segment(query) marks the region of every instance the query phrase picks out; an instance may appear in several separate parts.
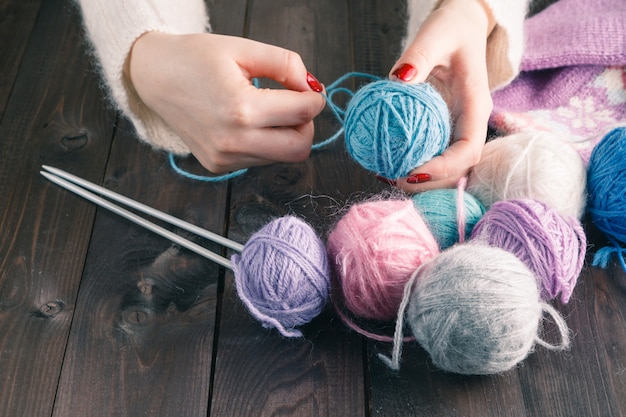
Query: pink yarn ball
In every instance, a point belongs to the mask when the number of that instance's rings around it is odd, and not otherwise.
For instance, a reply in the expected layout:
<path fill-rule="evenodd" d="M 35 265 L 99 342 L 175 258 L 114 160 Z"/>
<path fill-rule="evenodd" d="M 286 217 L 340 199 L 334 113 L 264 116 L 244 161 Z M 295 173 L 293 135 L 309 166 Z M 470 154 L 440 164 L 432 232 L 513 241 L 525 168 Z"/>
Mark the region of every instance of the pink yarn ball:
<path fill-rule="evenodd" d="M 362 318 L 378 320 L 391 320 L 395 318 L 402 298 L 405 284 L 416 269 L 425 262 L 436 256 L 439 252 L 438 244 L 425 222 L 414 207 L 411 199 L 403 200 L 382 200 L 370 201 L 355 205 L 340 219 L 328 237 L 327 247 L 330 262 L 333 266 L 337 277 L 336 288 L 346 307 L 354 314 Z"/>
<path fill-rule="evenodd" d="M 586 252 L 586 236 L 579 221 L 571 216 L 563 216 L 555 209 L 542 202 L 530 199 L 519 199 L 515 200 L 507 200 L 494 203 L 472 230 L 471 239 L 481 240 L 490 245 L 509 251 L 518 257 L 536 276 L 541 292 L 542 299 L 547 300 L 553 299 L 560 293 L 562 302 L 567 303 L 582 269 Z"/>

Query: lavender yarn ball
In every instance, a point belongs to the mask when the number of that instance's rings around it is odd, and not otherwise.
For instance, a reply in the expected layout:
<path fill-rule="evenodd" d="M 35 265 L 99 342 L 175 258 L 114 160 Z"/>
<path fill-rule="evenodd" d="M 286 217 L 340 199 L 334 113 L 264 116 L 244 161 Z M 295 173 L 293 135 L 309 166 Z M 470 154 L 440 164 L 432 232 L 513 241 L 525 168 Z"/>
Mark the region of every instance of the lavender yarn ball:
<path fill-rule="evenodd" d="M 537 343 L 554 350 L 566 348 L 569 343 L 568 330 L 563 320 L 553 308 L 540 300 L 538 287 L 534 275 L 516 256 L 500 248 L 470 242 L 453 246 L 422 267 L 415 278 L 415 286 L 409 300 L 406 319 L 416 340 L 429 354 L 434 364 L 442 370 L 459 374 L 480 375 L 501 373 L 512 368 L 526 357 Z M 540 339 L 538 334 L 544 310 L 549 312 L 556 321 L 561 333 L 562 341 L 561 346 L 553 346 Z"/>
<path fill-rule="evenodd" d="M 294 216 L 287 216 L 273 220 L 252 236 L 245 245 L 241 254 L 232 256 L 232 261 L 237 293 L 252 315 L 266 327 L 275 328 L 286 337 L 301 337 L 302 333 L 296 327 L 307 323 L 320 314 L 329 298 L 330 290 L 330 268 L 324 244 L 309 224 Z"/>
<path fill-rule="evenodd" d="M 560 215 L 556 210 L 541 202 L 529 199 L 503 201 L 494 203 L 484 216 L 476 225 L 472 233 L 471 238 L 508 251 L 517 256 L 535 275 L 540 285 L 542 299 L 547 300 L 553 299 L 560 293 L 562 302 L 567 304 L 583 267 L 586 251 L 586 236 L 578 219 Z"/>
<path fill-rule="evenodd" d="M 422 215 L 429 228 L 439 244 L 441 250 L 444 250 L 468 237 L 469 237 L 474 227 L 484 214 L 485 210 L 483 204 L 467 192 L 463 191 L 463 217 L 465 222 L 463 239 L 459 235 L 459 223 L 457 213 L 458 189 L 437 189 L 422 192 L 413 195 L 412 200 L 415 207 Z"/>
<path fill-rule="evenodd" d="M 380 80 L 366 85 L 358 90 L 348 104 L 344 124 L 345 143 L 348 152 L 362 167 L 388 179 L 396 179 L 407 175 L 410 171 L 443 152 L 448 146 L 451 128 L 448 108 L 442 97 L 431 85 L 424 83 L 414 85 L 387 80 Z"/>

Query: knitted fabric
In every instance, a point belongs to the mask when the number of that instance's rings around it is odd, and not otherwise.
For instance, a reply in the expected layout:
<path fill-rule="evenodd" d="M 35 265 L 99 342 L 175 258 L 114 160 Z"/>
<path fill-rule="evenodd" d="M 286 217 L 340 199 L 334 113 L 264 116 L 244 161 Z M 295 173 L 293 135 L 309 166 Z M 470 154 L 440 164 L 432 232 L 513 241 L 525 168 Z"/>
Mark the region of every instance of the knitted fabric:
<path fill-rule="evenodd" d="M 569 138 L 584 160 L 588 161 L 593 146 L 610 130 L 621 125 L 626 125 L 626 3 L 622 0 L 560 0 L 525 22 L 526 47 L 519 76 L 508 86 L 493 93 L 494 108 L 490 121 L 491 126 L 500 134 L 506 135 L 523 131 L 549 131 Z"/>

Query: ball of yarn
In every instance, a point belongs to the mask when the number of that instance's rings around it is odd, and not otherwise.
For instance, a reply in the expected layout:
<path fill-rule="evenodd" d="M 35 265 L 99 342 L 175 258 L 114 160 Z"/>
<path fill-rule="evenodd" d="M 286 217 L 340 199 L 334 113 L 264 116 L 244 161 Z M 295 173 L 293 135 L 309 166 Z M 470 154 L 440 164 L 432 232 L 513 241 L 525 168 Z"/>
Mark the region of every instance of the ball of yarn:
<path fill-rule="evenodd" d="M 415 207 L 421 214 L 439 244 L 441 250 L 444 250 L 461 240 L 459 234 L 459 225 L 457 213 L 458 190 L 452 189 L 437 189 L 418 193 L 412 196 L 413 203 Z M 475 225 L 485 212 L 483 204 L 470 194 L 463 191 L 463 211 L 465 223 L 464 232 L 464 236 L 469 237 Z"/>
<path fill-rule="evenodd" d="M 539 339 L 538 334 L 545 304 L 541 302 L 534 274 L 514 255 L 502 249 L 469 242 L 462 245 L 455 245 L 423 266 L 415 280 L 415 285 L 406 314 L 406 320 L 419 344 L 429 353 L 434 364 L 442 370 L 462 374 L 491 374 L 503 372 L 512 368 L 529 354 L 536 342 L 545 343 Z M 564 344 L 568 343 L 566 331 L 561 327 Z"/>
<path fill-rule="evenodd" d="M 508 251 L 517 256 L 535 275 L 540 285 L 542 299 L 547 300 L 553 299 L 560 293 L 562 302 L 567 303 L 583 267 L 586 251 L 586 236 L 579 221 L 572 217 L 564 217 L 544 203 L 534 200 L 525 199 L 496 202 L 476 225 L 472 233 L 471 238 Z"/>
<path fill-rule="evenodd" d="M 303 334 L 294 328 L 309 322 L 320 313 L 328 300 L 330 292 L 330 270 L 325 245 L 309 224 L 294 216 L 287 216 L 273 220 L 252 236 L 245 245 L 241 254 L 232 256 L 232 261 L 237 293 L 252 315 L 268 328 L 277 328 L 285 337 L 299 337 Z"/>
<path fill-rule="evenodd" d="M 626 243 L 626 128 L 617 128 L 608 133 L 594 149 L 590 158 L 588 170 L 588 202 L 590 215 L 593 222 L 600 230 L 617 243 Z"/>
<path fill-rule="evenodd" d="M 484 147 L 480 162 L 474 167 L 469 177 L 467 190 L 480 200 L 487 209 L 496 201 L 511 199 L 532 199 L 543 201 L 563 214 L 581 219 L 584 212 L 586 200 L 586 169 L 581 158 L 571 145 L 552 133 L 544 132 L 523 132 L 489 141 Z"/>
<path fill-rule="evenodd" d="M 366 85 L 358 90 L 348 104 L 344 124 L 345 141 L 348 152 L 361 166 L 385 178 L 396 179 L 407 175 L 410 171 L 443 152 L 449 144 L 450 130 L 449 112 L 445 102 L 439 93 L 431 86 L 425 83 L 413 85 L 386 80 L 381 80 Z"/>
<path fill-rule="evenodd" d="M 354 205 L 337 223 L 329 235 L 327 241 L 329 257 L 337 276 L 337 293 L 349 311 L 357 316 L 368 319 L 389 320 L 395 318 L 402 296 L 404 286 L 416 268 L 439 253 L 438 244 L 425 223 L 414 207 L 410 199 L 392 200 L 369 201 Z"/>

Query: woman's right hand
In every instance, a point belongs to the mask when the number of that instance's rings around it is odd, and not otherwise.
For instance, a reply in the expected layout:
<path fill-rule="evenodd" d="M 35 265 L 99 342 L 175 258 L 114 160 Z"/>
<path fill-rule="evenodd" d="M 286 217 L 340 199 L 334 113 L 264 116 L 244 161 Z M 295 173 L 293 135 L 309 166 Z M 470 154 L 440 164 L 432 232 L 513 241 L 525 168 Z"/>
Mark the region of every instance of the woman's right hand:
<path fill-rule="evenodd" d="M 446 100 L 450 109 L 454 130 L 449 147 L 440 155 L 413 170 L 407 178 L 400 179 L 395 183 L 399 188 L 411 193 L 436 188 L 454 187 L 460 178 L 467 175 L 470 170 L 480 159 L 482 149 L 486 140 L 488 119 L 493 105 L 489 88 L 486 60 L 486 48 L 487 38 L 495 24 L 493 17 L 483 0 L 444 0 L 439 8 L 430 15 L 420 28 L 412 42 L 391 70 L 390 77 L 400 82 L 417 83 L 426 81 L 432 83 Z"/>
<path fill-rule="evenodd" d="M 126 74 L 143 103 L 160 116 L 185 143 L 203 166 L 213 173 L 219 174 L 242 168 L 276 162 L 296 162 L 306 159 L 310 152 L 314 133 L 313 120 L 323 109 L 325 101 L 320 93 L 323 87 L 307 70 L 298 54 L 285 49 L 243 38 L 212 34 L 175 35 L 149 31 L 136 40 L 127 63 Z M 283 85 L 286 89 L 256 89 L 251 80 L 256 77 L 272 79 Z"/>

